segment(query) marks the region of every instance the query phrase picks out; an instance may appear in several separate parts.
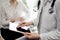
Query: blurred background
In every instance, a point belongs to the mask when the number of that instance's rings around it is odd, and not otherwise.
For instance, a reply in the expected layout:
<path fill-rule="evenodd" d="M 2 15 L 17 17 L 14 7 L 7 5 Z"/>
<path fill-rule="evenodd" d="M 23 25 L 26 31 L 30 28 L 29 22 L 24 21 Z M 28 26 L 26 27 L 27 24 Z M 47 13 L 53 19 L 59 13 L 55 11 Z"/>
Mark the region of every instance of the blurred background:
<path fill-rule="evenodd" d="M 1 6 L 3 3 L 9 1 L 7 0 L 0 0 L 0 9 L 1 7 Z M 0 28 L 0 40 L 4 40 L 3 39 L 1 36 L 1 26 Z"/>

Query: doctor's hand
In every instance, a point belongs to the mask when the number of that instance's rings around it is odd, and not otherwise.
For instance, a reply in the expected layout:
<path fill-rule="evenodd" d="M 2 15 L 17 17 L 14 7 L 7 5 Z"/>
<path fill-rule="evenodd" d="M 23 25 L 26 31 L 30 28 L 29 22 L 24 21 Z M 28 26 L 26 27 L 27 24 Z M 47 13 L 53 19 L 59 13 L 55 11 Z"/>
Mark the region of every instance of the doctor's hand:
<path fill-rule="evenodd" d="M 22 17 L 15 17 L 17 18 L 13 18 L 9 21 L 11 22 L 20 21 L 24 21 L 24 18 Z"/>
<path fill-rule="evenodd" d="M 40 37 L 39 34 L 35 33 L 24 33 L 24 37 L 25 35 L 28 39 L 32 40 L 36 39 L 34 40 L 39 40 Z"/>

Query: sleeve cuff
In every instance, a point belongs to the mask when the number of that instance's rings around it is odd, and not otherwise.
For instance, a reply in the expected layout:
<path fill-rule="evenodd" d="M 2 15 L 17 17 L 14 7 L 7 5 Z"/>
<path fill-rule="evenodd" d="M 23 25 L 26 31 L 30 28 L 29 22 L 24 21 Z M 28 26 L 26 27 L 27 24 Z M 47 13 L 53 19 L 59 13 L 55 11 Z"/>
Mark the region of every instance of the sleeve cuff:
<path fill-rule="evenodd" d="M 40 34 L 40 40 L 49 40 L 47 38 L 47 34 L 43 33 L 45 34 Z"/>

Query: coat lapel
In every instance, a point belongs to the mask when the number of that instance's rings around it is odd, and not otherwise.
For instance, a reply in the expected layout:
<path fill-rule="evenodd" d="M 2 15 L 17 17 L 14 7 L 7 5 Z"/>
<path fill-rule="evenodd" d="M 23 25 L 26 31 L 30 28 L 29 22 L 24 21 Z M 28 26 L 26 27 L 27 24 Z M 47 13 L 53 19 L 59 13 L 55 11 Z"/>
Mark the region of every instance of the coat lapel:
<path fill-rule="evenodd" d="M 41 18 L 43 10 L 44 2 L 44 0 L 40 0 L 41 2 L 39 9 L 38 18 L 38 32 L 40 35 L 40 28 Z"/>

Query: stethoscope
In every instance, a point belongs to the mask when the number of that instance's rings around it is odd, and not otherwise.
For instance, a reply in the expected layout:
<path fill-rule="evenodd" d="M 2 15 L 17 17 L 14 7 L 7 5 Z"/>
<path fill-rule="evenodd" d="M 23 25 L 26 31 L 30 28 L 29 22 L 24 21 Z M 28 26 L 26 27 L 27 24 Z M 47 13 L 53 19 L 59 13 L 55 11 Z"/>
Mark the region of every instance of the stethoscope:
<path fill-rule="evenodd" d="M 54 11 L 54 5 L 56 1 L 57 0 L 53 0 L 52 4 L 51 5 L 51 9 L 50 7 L 49 12 L 51 15 Z M 49 0 L 49 2 L 50 2 L 50 1 Z"/>
<path fill-rule="evenodd" d="M 54 5 L 56 1 L 57 0 L 45 0 L 47 1 L 43 0 L 45 1 L 44 5 L 46 6 L 47 2 L 52 4 L 51 5 L 49 9 L 50 10 L 48 10 L 51 15 L 54 11 Z M 52 2 L 53 3 L 51 3 L 51 2 Z"/>

